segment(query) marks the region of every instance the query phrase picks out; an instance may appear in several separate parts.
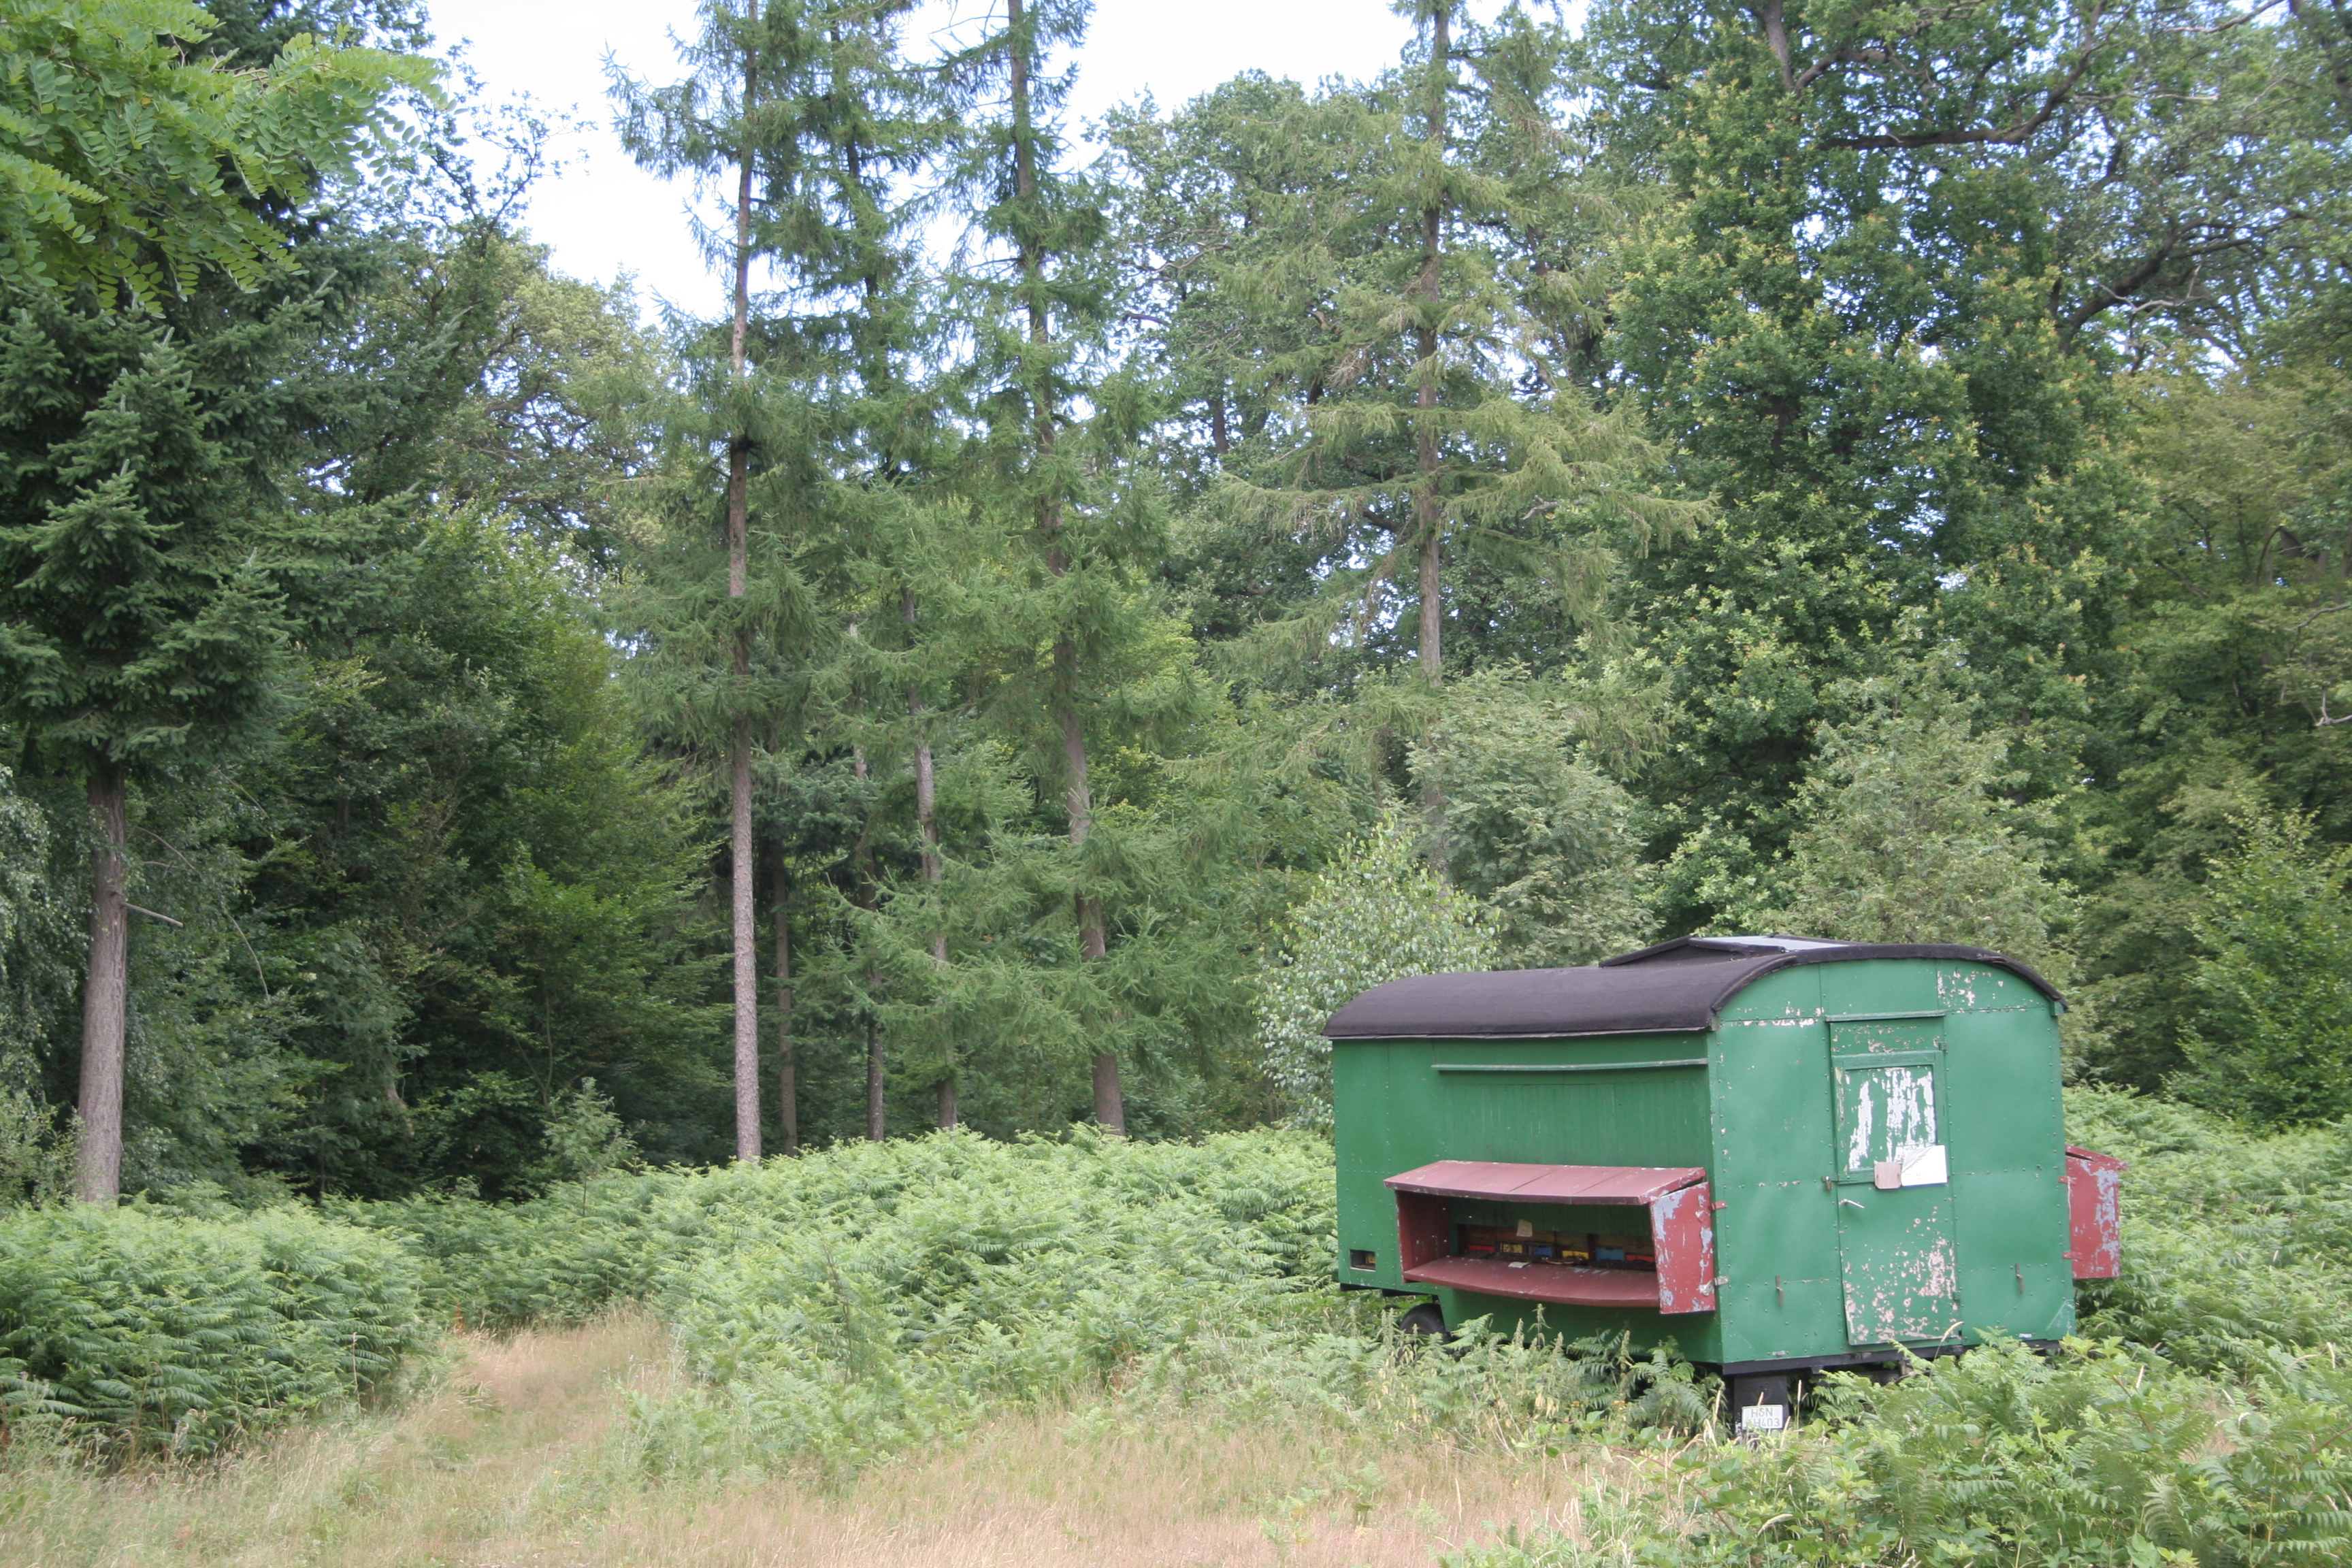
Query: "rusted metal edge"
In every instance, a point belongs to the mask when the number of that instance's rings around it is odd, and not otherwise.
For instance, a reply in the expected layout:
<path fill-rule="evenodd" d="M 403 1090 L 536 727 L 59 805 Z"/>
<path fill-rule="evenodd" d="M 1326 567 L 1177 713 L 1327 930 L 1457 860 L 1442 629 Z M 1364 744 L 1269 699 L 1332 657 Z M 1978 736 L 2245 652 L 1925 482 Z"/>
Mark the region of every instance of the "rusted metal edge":
<path fill-rule="evenodd" d="M 1822 1015 L 1822 1021 L 1827 1024 L 1838 1024 L 1890 1021 L 1941 1019 L 1949 1016 L 1949 1009 L 1862 1013 L 1843 1015 Z"/>
<path fill-rule="evenodd" d="M 1563 1073 L 1627 1071 L 1658 1068 L 1704 1068 L 1709 1065 L 1709 1058 L 1702 1058 L 1583 1064 L 1502 1064 L 1433 1063 L 1435 1071 L 1443 1073 Z"/>
<path fill-rule="evenodd" d="M 1534 1032 L 1454 1034 L 1427 1031 L 1390 1034 L 1355 1034 L 1328 1037 L 1335 1047 L 1356 1043 L 1420 1042 L 1428 1041 L 1465 1042 L 1496 1040 L 1556 1040 L 1664 1035 L 1704 1036 L 1715 1026 L 1711 1025 L 1652 1028 L 1548 1029 Z"/>
<path fill-rule="evenodd" d="M 1392 1192 L 1508 1202 L 1573 1205 L 1643 1206 L 1660 1196 L 1706 1181 L 1704 1167 L 1591 1166 L 1511 1162 L 1443 1160 L 1382 1179 Z M 1597 1177 L 1604 1173 L 1634 1173 L 1652 1178 L 1644 1183 L 1621 1177 L 1597 1191 L 1528 1190 L 1563 1173 L 1577 1173 Z M 1494 1173 L 1482 1180 L 1465 1179 L 1481 1173 L 1480 1166 Z M 1440 1167 L 1453 1167 L 1436 1177 L 1424 1174 Z"/>

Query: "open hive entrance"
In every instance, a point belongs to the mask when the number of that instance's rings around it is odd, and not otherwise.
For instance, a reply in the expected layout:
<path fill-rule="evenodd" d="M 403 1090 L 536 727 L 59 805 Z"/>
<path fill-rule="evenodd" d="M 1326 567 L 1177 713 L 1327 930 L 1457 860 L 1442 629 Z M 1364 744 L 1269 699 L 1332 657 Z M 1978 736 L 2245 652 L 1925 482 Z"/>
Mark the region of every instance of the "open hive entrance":
<path fill-rule="evenodd" d="M 1712 1213 L 1705 1172 L 1698 1168 L 1552 1165 L 1497 1162 L 1441 1161 L 1385 1179 L 1396 1196 L 1402 1278 L 1410 1282 L 1559 1304 L 1650 1308 L 1664 1313 L 1705 1312 L 1716 1308 Z"/>

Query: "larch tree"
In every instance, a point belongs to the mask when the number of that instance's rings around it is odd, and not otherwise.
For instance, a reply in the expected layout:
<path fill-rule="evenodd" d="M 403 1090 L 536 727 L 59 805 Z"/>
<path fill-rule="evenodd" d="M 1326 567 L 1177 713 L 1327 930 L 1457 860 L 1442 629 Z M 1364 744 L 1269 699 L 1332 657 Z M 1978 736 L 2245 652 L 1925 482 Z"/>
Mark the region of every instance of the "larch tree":
<path fill-rule="evenodd" d="M 974 509 L 1004 540 L 1005 595 L 987 617 L 997 712 L 1024 731 L 1039 777 L 1058 783 L 1067 848 L 1066 897 L 1075 918 L 1078 974 L 1067 995 L 1077 1035 L 1088 1038 L 1095 1121 L 1108 1130 L 1125 1130 L 1120 1058 L 1114 1043 L 1117 1001 L 1099 990 L 1112 936 L 1102 860 L 1088 846 L 1097 827 L 1090 723 L 1100 724 L 1105 694 L 1153 622 L 1130 571 L 1139 526 L 1136 492 L 1121 481 L 1143 421 L 1139 392 L 1112 351 L 1117 279 L 1102 193 L 1091 180 L 1058 167 L 1065 147 L 1057 119 L 1070 79 L 1049 70 L 1051 56 L 1080 40 L 1088 7 L 1077 0 L 1007 0 L 979 38 L 951 56 L 947 68 L 964 116 L 958 183 L 978 208 L 975 240 L 951 285 L 950 307 L 968 321 L 971 351 L 961 378 L 975 432 L 966 475 Z"/>
<path fill-rule="evenodd" d="M 887 976 L 888 921 L 864 922 L 869 1016 L 882 989 L 910 978 L 919 991 L 949 963 L 939 888 L 944 875 L 937 813 L 934 697 L 941 674 L 940 616 L 928 611 L 951 568 L 953 523 L 939 504 L 951 444 L 932 366 L 940 356 L 929 279 L 919 252 L 920 189 L 950 142 L 950 105 L 929 75 L 904 58 L 898 34 L 912 0 L 836 7 L 824 25 L 824 47 L 794 106 L 799 152 L 793 216 L 802 309 L 793 321 L 817 410 L 823 481 L 812 502 L 833 545 L 827 563 L 832 593 L 860 631 L 844 644 L 833 736 L 893 771 L 902 758 L 910 782 L 922 902 L 932 909 L 922 973 Z M 877 1019 L 867 1032 L 867 1128 L 870 1138 L 884 1135 L 887 1034 Z M 944 1043 L 936 1084 L 940 1126 L 958 1123 L 952 1050 Z M 857 869 L 857 904 L 877 917 L 886 891 L 869 861 Z M 884 790 L 871 803 L 886 814 L 898 803 Z M 870 823 L 867 841 L 886 830 Z"/>
<path fill-rule="evenodd" d="M 1697 510 L 1646 491 L 1642 477 L 1657 460 L 1633 410 L 1596 380 L 1583 347 L 1593 273 L 1606 259 L 1609 213 L 1558 128 L 1566 89 L 1567 39 L 1514 7 L 1490 25 L 1473 22 L 1456 0 L 1412 0 L 1418 37 L 1404 66 L 1375 87 L 1268 106 L 1300 130 L 1290 143 L 1333 148 L 1319 182 L 1280 170 L 1288 187 L 1253 192 L 1254 171 L 1237 175 L 1236 204 L 1253 212 L 1252 243 L 1200 237 L 1189 288 L 1239 302 L 1245 316 L 1274 308 L 1254 382 L 1284 395 L 1268 416 L 1265 450 L 1227 473 L 1222 505 L 1252 522 L 1308 542 L 1319 591 L 1272 626 L 1295 648 L 1381 642 L 1418 674 L 1423 712 L 1444 674 L 1449 584 L 1475 565 L 1560 606 L 1563 645 L 1597 611 L 1622 559 L 1689 526 Z M 1443 868 L 1442 795 L 1433 773 L 1424 787 L 1433 858 Z M 1391 637 L 1391 615 L 1412 629 Z"/>

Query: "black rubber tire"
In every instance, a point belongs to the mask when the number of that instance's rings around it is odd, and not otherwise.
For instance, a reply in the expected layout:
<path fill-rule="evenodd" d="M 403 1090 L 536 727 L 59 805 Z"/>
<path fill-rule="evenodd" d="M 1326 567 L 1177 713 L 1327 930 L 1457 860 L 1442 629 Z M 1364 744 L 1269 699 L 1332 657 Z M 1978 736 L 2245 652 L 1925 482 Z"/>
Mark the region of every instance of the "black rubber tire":
<path fill-rule="evenodd" d="M 1442 1311 L 1434 1303 L 1425 1302 L 1410 1309 L 1398 1319 L 1398 1329 L 1402 1333 L 1433 1339 L 1441 1343 L 1450 1342 L 1454 1336 L 1446 1325 Z"/>

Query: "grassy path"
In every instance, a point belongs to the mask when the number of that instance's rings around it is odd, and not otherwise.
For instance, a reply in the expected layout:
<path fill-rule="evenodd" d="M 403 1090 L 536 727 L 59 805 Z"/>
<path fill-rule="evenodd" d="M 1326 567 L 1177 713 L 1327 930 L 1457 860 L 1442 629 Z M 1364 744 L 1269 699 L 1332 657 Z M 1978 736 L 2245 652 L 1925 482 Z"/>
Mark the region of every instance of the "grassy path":
<path fill-rule="evenodd" d="M 659 1331 L 638 1318 L 574 1331 L 458 1341 L 459 1362 L 439 1391 L 394 1417 L 322 1423 L 236 1460 L 203 1469 L 106 1478 L 20 1463 L 0 1472 L 0 1555 L 11 1568 L 1039 1568 L 1043 1565 L 1298 1564 L 1300 1568 L 1426 1568 L 1439 1550 L 1487 1540 L 1505 1523 L 1570 1522 L 1570 1498 L 1591 1478 L 1563 1474 L 1559 1463 L 1365 1448 L 1348 1435 L 1200 1426 L 1120 1426 L 1094 1413 L 1006 1417 L 971 1438 L 831 1488 L 790 1479 L 731 1485 L 647 1485 L 629 1472 L 614 1436 L 629 1390 L 658 1395 L 672 1377 Z"/>

